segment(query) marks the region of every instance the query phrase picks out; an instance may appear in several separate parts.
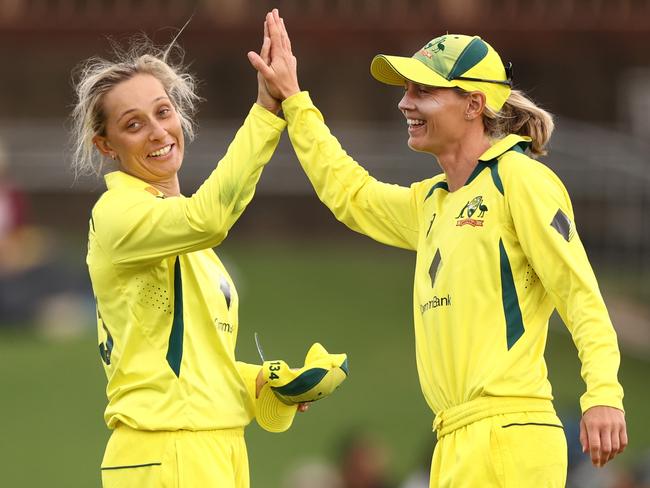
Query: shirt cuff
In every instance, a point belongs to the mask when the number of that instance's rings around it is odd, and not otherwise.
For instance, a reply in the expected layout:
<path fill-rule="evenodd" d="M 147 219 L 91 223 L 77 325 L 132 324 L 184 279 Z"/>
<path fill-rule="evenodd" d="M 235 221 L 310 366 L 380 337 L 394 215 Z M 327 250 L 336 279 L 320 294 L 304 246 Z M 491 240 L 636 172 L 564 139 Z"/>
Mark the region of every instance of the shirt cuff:
<path fill-rule="evenodd" d="M 597 406 L 606 406 L 615 408 L 625 412 L 622 400 L 620 399 L 609 397 L 589 397 L 587 398 L 583 396 L 580 401 L 581 406 L 581 410 L 583 414 L 590 408 Z"/>
<path fill-rule="evenodd" d="M 286 128 L 287 122 L 283 119 L 277 116 L 257 103 L 254 103 L 249 113 L 251 115 L 259 118 L 274 128 L 281 132 Z"/>
<path fill-rule="evenodd" d="M 286 98 L 282 103 L 282 108 L 287 122 L 291 123 L 301 109 L 309 108 L 314 106 L 308 91 L 303 91 Z"/>

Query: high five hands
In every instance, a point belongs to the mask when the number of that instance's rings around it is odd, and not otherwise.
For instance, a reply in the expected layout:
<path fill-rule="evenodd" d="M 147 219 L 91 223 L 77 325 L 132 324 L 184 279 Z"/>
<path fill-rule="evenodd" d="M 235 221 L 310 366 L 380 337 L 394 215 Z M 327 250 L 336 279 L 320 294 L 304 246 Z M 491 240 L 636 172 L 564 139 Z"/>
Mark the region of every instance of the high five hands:
<path fill-rule="evenodd" d="M 267 14 L 264 24 L 264 38 L 262 47 L 259 54 L 252 51 L 248 53 L 248 59 L 258 73 L 258 104 L 276 113 L 278 112 L 282 101 L 300 91 L 297 75 L 297 61 L 291 50 L 291 43 L 283 20 L 279 15 L 278 9 L 274 9 Z"/>

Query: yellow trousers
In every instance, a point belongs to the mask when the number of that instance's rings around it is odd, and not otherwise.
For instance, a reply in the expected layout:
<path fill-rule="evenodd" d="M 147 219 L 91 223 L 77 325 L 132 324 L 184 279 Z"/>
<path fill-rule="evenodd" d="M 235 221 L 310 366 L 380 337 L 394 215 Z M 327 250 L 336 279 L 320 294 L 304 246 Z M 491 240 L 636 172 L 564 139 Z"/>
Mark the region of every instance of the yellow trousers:
<path fill-rule="evenodd" d="M 242 429 L 203 431 L 165 431 L 155 432 L 134 430 L 124 426 L 120 426 L 114 430 L 109 440 L 101 466 L 103 488 L 212 488 L 249 488 L 249 479 L 248 458 Z"/>
<path fill-rule="evenodd" d="M 433 455 L 430 480 L 430 488 L 564 488 L 566 483 L 567 457 L 566 439 L 562 425 L 556 414 L 550 410 L 529 412 L 515 412 L 488 416 L 456 428 L 438 430 L 439 438 Z"/>

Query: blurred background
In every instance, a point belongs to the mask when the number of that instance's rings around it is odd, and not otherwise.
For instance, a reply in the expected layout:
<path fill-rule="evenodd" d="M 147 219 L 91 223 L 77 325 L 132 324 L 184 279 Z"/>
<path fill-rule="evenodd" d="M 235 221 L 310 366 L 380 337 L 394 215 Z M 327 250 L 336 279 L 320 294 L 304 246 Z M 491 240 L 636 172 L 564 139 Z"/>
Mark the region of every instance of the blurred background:
<path fill-rule="evenodd" d="M 93 298 L 85 267 L 86 235 L 90 209 L 104 188 L 101 179 L 74 178 L 69 169 L 68 118 L 72 103 L 71 72 L 77 63 L 92 55 L 110 56 L 110 38 L 123 42 L 139 31 L 165 45 L 192 14 L 193 19 L 180 38 L 193 73 L 202 81 L 198 139 L 188 150 L 181 176 L 182 192 L 190 195 L 215 166 L 256 96 L 256 79 L 245 53 L 260 46 L 263 16 L 271 7 L 279 7 L 291 34 L 303 89 L 309 90 L 344 147 L 378 179 L 405 185 L 440 172 L 433 159 L 407 150 L 405 124 L 396 107 L 402 90 L 378 84 L 369 76 L 369 60 L 378 53 L 410 55 L 430 39 L 448 31 L 482 35 L 515 67 L 515 85 L 557 116 L 557 127 L 546 163 L 561 176 L 572 196 L 578 227 L 594 267 L 619 336 L 622 353 L 620 379 L 624 387 L 630 443 L 627 451 L 604 469 L 595 470 L 580 452 L 578 440 L 579 396 L 584 392 L 575 346 L 561 321 L 553 319 L 546 352 L 557 408 L 564 421 L 570 452 L 569 486 L 596 488 L 650 487 L 650 353 L 650 8 L 650 0 L 241 0 L 0 0 L 0 419 L 0 464 L 4 487 L 99 487 L 99 465 L 108 433 L 103 421 L 105 379 L 97 349 Z M 241 298 L 238 358 L 255 363 L 254 330 L 260 333 L 267 354 L 299 365 L 311 343 L 319 340 L 332 352 L 348 352 L 352 374 L 336 395 L 299 416 L 289 433 L 269 434 L 252 424 L 247 430 L 253 488 L 424 488 L 435 436 L 431 431 L 432 415 L 421 396 L 415 368 L 411 300 L 414 254 L 381 246 L 340 226 L 313 194 L 285 137 L 258 185 L 255 199 L 218 251 L 236 281 Z"/>

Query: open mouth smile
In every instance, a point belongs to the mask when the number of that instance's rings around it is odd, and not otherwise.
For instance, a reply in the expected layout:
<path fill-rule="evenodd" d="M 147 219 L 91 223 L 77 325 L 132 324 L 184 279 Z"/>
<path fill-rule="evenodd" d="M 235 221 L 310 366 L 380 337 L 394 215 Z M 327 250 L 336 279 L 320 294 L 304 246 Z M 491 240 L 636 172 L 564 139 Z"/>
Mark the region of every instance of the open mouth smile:
<path fill-rule="evenodd" d="M 411 132 L 415 131 L 425 126 L 426 125 L 426 121 L 424 120 L 407 118 L 407 121 L 408 131 Z"/>
<path fill-rule="evenodd" d="M 155 158 L 162 157 L 170 153 L 174 145 L 175 144 L 169 144 L 160 149 L 159 149 L 148 154 L 147 157 L 151 157 Z"/>

